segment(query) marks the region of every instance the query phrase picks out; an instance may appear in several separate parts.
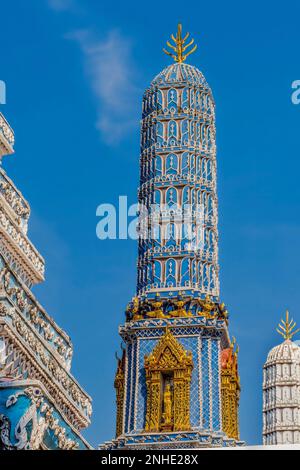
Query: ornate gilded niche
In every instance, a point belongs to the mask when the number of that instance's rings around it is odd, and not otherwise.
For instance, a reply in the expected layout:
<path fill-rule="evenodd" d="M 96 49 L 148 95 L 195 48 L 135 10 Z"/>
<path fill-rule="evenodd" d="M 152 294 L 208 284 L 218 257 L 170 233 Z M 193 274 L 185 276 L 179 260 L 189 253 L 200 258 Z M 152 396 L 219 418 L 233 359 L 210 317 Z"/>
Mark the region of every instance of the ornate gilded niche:
<path fill-rule="evenodd" d="M 222 351 L 221 360 L 221 384 L 222 406 L 222 420 L 223 430 L 228 437 L 238 440 L 239 438 L 239 429 L 238 414 L 240 390 L 240 381 L 238 371 L 238 361 L 237 363 L 238 350 L 234 351 L 235 343 L 235 339 L 230 347 Z"/>
<path fill-rule="evenodd" d="M 191 352 L 185 350 L 168 329 L 149 356 L 145 356 L 145 366 L 147 390 L 147 406 L 145 432 L 156 432 L 185 431 L 190 429 L 190 387 L 193 365 L 192 356 Z"/>

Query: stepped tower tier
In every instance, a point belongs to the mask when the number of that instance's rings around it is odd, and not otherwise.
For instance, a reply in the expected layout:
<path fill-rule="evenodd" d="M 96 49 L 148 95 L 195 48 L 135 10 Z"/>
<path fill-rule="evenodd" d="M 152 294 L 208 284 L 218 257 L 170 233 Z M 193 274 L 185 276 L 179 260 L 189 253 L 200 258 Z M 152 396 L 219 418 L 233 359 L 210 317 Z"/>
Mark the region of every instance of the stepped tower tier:
<path fill-rule="evenodd" d="M 224 304 L 219 302 L 219 284 L 216 173 L 215 106 L 211 91 L 202 73 L 195 67 L 183 62 L 194 49 L 193 41 L 187 42 L 188 34 L 183 37 L 180 24 L 176 37 L 172 36 L 173 44 L 167 43 L 172 52 L 165 51 L 176 61 L 158 74 L 144 94 L 141 130 L 140 185 L 138 197 L 140 207 L 137 288 L 137 294 L 127 306 L 125 324 L 119 329 L 123 342 L 123 355 L 119 360 L 115 383 L 117 395 L 117 413 L 116 440 L 103 444 L 102 448 L 152 449 L 232 446 L 239 444 L 238 416 L 239 382 L 235 344 L 229 338 L 228 313 Z"/>
<path fill-rule="evenodd" d="M 28 238 L 27 231 L 31 207 L 0 166 L 0 431 L 0 450 L 85 449 L 91 448 L 79 432 L 89 425 L 91 413 L 91 399 L 72 376 L 70 372 L 73 349 L 70 339 L 48 314 L 35 297 L 31 290 L 31 286 L 44 280 L 44 260 Z M 14 134 L 4 117 L 0 113 L 0 158 L 13 153 Z"/>

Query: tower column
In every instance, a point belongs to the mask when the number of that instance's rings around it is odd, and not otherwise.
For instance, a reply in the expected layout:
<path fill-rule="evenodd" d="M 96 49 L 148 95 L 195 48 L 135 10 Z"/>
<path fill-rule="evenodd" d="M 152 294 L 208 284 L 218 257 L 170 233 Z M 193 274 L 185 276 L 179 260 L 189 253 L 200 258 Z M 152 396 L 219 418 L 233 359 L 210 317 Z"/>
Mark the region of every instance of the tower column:
<path fill-rule="evenodd" d="M 220 303 L 218 251 L 218 208 L 216 174 L 216 154 L 215 105 L 212 92 L 202 73 L 195 67 L 185 63 L 186 58 L 197 49 L 179 24 L 176 37 L 172 35 L 166 51 L 176 62 L 167 67 L 156 76 L 143 96 L 141 131 L 140 184 L 138 195 L 140 209 L 136 296 L 127 306 L 125 324 L 118 330 L 126 346 L 125 395 L 123 410 L 126 425 L 123 434 L 103 448 L 171 448 L 230 445 L 238 444 L 237 398 L 235 402 L 235 428 L 222 429 L 223 422 L 220 416 L 223 412 L 221 390 L 221 352 L 231 349 L 228 327 L 228 313 L 224 304 Z M 118 384 L 117 393 L 117 427 L 120 431 L 120 389 Z M 233 410 L 231 404 L 228 416 Z"/>

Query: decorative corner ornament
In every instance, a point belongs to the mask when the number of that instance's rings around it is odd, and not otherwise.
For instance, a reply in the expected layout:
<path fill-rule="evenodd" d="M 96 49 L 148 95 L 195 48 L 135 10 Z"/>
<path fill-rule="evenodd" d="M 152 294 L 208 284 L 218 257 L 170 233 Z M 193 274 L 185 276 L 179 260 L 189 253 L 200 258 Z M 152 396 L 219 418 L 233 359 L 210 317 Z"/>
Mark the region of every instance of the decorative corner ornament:
<path fill-rule="evenodd" d="M 182 25 L 179 23 L 178 25 L 176 38 L 172 33 L 171 38 L 175 45 L 174 45 L 167 41 L 167 46 L 172 49 L 176 53 L 173 53 L 166 49 L 163 49 L 163 52 L 173 58 L 175 62 L 180 63 L 184 62 L 189 55 L 196 51 L 198 45 L 194 45 L 188 52 L 187 49 L 194 44 L 194 38 L 187 44 L 185 44 L 191 33 L 187 33 L 182 39 Z"/>

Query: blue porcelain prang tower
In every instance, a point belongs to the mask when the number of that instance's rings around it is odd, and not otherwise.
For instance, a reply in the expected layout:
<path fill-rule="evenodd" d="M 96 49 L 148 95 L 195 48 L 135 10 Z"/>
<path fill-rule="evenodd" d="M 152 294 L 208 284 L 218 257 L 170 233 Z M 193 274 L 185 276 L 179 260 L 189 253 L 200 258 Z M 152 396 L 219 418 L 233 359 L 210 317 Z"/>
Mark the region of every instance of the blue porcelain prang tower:
<path fill-rule="evenodd" d="M 106 449 L 181 448 L 239 445 L 238 406 L 240 389 L 235 341 L 230 341 L 228 329 L 228 313 L 219 298 L 218 235 L 218 208 L 216 186 L 215 106 L 212 93 L 202 73 L 195 67 L 185 63 L 186 58 L 197 49 L 187 35 L 183 38 L 180 24 L 175 38 L 172 34 L 166 53 L 176 61 L 158 74 L 144 94 L 141 130 L 140 184 L 139 193 L 140 212 L 137 287 L 137 295 L 127 307 L 125 325 L 119 328 L 124 345 L 122 357 L 118 362 L 115 384 L 117 395 L 117 412 L 116 439 L 101 446 Z"/>

